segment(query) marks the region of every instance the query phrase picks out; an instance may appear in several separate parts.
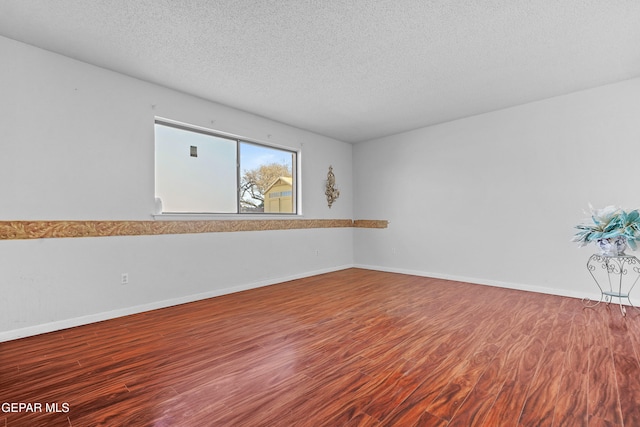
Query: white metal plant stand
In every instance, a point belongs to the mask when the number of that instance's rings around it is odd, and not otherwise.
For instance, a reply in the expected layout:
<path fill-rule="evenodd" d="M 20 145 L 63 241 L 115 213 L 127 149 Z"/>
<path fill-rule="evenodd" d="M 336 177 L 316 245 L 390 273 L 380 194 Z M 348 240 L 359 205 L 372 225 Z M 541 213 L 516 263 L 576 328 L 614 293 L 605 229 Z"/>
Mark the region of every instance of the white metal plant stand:
<path fill-rule="evenodd" d="M 596 302 L 587 298 L 583 298 L 583 304 L 588 307 L 594 307 L 604 300 L 608 305 L 612 300 L 612 298 L 618 298 L 619 305 L 623 316 L 626 316 L 626 308 L 622 303 L 623 299 L 627 300 L 631 306 L 635 308 L 630 299 L 629 295 L 640 277 L 640 261 L 634 256 L 628 255 L 610 256 L 595 254 L 588 259 L 587 266 L 588 270 L 601 292 L 600 300 Z"/>

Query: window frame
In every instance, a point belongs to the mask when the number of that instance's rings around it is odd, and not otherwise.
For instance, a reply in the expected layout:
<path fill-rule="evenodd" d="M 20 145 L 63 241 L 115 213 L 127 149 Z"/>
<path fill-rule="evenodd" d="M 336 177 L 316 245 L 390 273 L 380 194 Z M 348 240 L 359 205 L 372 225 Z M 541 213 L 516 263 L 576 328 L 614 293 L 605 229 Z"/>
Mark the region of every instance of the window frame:
<path fill-rule="evenodd" d="M 300 190 L 300 176 L 301 150 L 270 142 L 266 142 L 238 135 L 194 125 L 160 117 L 155 117 L 153 125 L 165 126 L 181 130 L 229 140 L 235 142 L 236 156 L 235 160 L 236 182 L 235 194 L 236 198 L 236 212 L 202 212 L 190 211 L 180 212 L 166 211 L 156 212 L 153 216 L 162 217 L 174 217 L 211 216 L 220 217 L 226 216 L 236 218 L 243 216 L 249 218 L 283 216 L 289 217 L 296 216 L 302 216 Z M 264 212 L 264 203 L 262 212 L 242 212 L 241 197 L 242 168 L 241 159 L 241 143 L 251 144 L 269 149 L 274 149 L 292 154 L 291 170 L 292 186 L 292 206 L 293 212 Z M 156 134 L 154 129 L 154 195 L 156 198 L 157 174 L 157 153 Z"/>

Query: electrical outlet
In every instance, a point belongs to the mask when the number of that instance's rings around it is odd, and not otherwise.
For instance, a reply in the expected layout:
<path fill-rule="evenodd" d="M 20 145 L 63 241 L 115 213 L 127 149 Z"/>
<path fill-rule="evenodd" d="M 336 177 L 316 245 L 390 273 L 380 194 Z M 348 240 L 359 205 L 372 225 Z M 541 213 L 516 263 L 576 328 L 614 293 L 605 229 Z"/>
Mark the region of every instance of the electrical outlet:
<path fill-rule="evenodd" d="M 124 285 L 125 285 L 129 283 L 129 277 L 128 273 L 122 273 L 121 278 L 121 284 Z"/>
<path fill-rule="evenodd" d="M 319 249 L 316 249 L 315 251 L 315 255 L 318 256 L 319 256 Z"/>

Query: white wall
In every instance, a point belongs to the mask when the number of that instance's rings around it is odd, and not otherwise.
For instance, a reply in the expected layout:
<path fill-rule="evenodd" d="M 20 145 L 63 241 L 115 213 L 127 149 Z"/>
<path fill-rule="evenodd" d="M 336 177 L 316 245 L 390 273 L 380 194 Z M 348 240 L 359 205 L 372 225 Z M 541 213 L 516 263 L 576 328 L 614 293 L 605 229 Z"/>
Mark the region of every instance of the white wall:
<path fill-rule="evenodd" d="M 578 249 L 570 240 L 574 233 L 573 227 L 582 220 L 589 201 L 595 206 L 618 205 L 628 208 L 640 208 L 640 191 L 637 162 L 640 157 L 640 78 L 628 81 L 417 130 L 355 145 L 354 152 L 355 218 L 389 218 L 389 230 L 354 230 L 354 248 L 356 265 L 368 267 L 574 296 L 600 296 L 584 266 L 594 247 Z"/>
<path fill-rule="evenodd" d="M 154 206 L 154 154 L 153 125 L 156 115 L 301 150 L 302 211 L 304 218 L 352 218 L 352 147 L 353 146 L 135 79 L 4 38 L 0 38 L 0 96 L 0 220 L 151 220 Z M 178 235 L 0 241 L 0 341 L 151 308 L 347 267 L 353 265 L 353 232 L 352 228 Z M 323 187 L 329 164 L 333 166 L 342 197 L 329 210 L 326 204 Z M 129 273 L 130 285 L 120 285 L 120 274 Z"/>

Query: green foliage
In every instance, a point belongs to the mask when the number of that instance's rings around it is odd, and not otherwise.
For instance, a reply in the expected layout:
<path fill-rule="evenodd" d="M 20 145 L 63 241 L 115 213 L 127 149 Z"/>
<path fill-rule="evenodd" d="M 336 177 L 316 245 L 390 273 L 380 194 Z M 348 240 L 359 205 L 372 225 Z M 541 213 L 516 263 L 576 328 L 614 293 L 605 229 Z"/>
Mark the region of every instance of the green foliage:
<path fill-rule="evenodd" d="M 591 223 L 577 225 L 575 228 L 579 230 L 571 241 L 578 242 L 579 246 L 585 246 L 589 243 L 604 239 L 608 239 L 620 237 L 626 238 L 627 243 L 631 248 L 635 250 L 637 246 L 637 241 L 640 240 L 640 213 L 637 209 L 627 212 L 619 208 L 613 206 L 609 206 L 602 209 L 594 210 L 590 205 L 591 215 Z"/>

